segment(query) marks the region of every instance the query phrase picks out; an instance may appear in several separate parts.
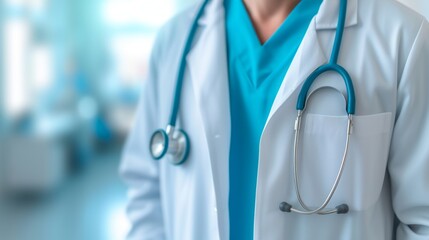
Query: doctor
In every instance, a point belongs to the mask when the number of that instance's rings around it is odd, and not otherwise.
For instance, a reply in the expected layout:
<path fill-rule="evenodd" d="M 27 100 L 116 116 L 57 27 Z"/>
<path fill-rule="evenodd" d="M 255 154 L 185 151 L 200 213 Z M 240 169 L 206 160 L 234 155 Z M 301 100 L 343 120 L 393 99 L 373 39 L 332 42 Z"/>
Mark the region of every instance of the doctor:
<path fill-rule="evenodd" d="M 152 53 L 148 78 L 145 82 L 135 124 L 126 145 L 120 171 L 129 188 L 128 214 L 132 224 L 128 239 L 287 239 L 368 240 L 395 239 L 412 240 L 429 239 L 429 25 L 425 19 L 393 0 L 209 0 L 178 15 L 160 31 Z M 188 150 L 175 155 L 153 146 L 154 141 L 162 141 L 174 149 L 181 144 Z M 175 130 L 160 131 L 172 122 L 173 101 L 178 103 Z M 335 66 L 336 70 L 330 69 L 314 78 L 313 84 L 306 85 L 314 71 Z M 183 72 L 183 86 L 177 88 L 177 78 Z M 177 102 L 177 89 L 182 94 Z M 174 141 L 180 134 L 182 142 Z M 197 15 L 196 27 L 191 27 Z M 297 108 L 301 116 L 297 123 Z"/>

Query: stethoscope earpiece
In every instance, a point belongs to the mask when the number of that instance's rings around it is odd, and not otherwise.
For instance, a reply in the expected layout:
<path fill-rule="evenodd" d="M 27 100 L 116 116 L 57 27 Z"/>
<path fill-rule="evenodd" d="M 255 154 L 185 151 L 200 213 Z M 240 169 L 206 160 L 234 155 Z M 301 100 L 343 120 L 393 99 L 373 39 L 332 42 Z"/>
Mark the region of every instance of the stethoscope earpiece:
<path fill-rule="evenodd" d="M 177 165 L 181 164 L 187 159 L 189 152 L 190 146 L 190 142 L 188 136 L 184 131 L 180 129 L 176 130 L 171 126 L 167 126 L 166 130 L 160 129 L 156 131 L 152 135 L 150 142 L 150 152 L 153 158 L 156 160 L 163 158 L 166 154 L 171 155 L 169 159 L 172 164 Z"/>
<path fill-rule="evenodd" d="M 336 207 L 337 210 L 337 214 L 345 214 L 349 212 L 349 208 L 347 204 L 342 204 Z"/>
<path fill-rule="evenodd" d="M 286 202 L 281 202 L 279 205 L 279 207 L 280 211 L 285 212 L 291 212 L 292 206 L 293 205 L 291 205 Z"/>
<path fill-rule="evenodd" d="M 293 208 L 292 205 L 286 202 L 281 202 L 279 205 L 279 207 L 280 211 L 289 213 L 292 212 L 309 215 L 315 213 L 320 215 L 333 214 L 331 213 L 341 214 L 345 214 L 349 212 L 349 208 L 347 204 L 342 204 L 335 207 L 335 209 L 326 211 L 319 211 L 315 212 L 311 211 L 304 211 Z"/>

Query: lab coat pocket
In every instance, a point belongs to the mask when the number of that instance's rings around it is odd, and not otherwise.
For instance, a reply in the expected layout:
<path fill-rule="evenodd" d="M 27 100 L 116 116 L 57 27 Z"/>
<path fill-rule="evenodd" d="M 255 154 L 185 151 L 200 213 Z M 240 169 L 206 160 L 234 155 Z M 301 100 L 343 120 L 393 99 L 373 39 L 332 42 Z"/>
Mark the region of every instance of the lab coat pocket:
<path fill-rule="evenodd" d="M 391 133 L 391 113 L 379 113 L 381 114 L 353 116 L 353 126 L 348 151 L 342 176 L 337 189 L 328 207 L 332 207 L 345 203 L 349 205 L 350 210 L 359 211 L 365 210 L 376 202 L 380 194 L 385 176 Z M 345 147 L 348 117 L 344 116 L 333 116 L 314 114 L 306 114 L 303 125 L 298 156 L 298 165 L 300 177 L 300 186 L 303 198 L 309 206 L 317 207 L 322 204 L 333 185 L 339 170 Z"/>

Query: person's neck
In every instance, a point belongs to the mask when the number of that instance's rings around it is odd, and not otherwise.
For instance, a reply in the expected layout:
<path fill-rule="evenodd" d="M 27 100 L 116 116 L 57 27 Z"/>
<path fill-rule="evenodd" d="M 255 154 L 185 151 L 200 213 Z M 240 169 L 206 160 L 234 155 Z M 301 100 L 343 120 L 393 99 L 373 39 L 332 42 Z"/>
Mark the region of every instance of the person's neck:
<path fill-rule="evenodd" d="M 301 0 L 242 0 L 246 7 L 254 27 L 259 39 L 262 44 L 266 42 L 271 36 L 279 27 L 300 1 Z"/>

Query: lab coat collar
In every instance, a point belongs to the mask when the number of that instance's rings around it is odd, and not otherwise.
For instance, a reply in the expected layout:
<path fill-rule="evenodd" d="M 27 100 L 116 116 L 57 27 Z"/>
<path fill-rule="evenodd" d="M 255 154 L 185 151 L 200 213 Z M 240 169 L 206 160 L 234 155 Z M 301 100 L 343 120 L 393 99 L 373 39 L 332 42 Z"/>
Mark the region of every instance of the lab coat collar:
<path fill-rule="evenodd" d="M 317 30 L 330 29 L 336 29 L 337 25 L 339 10 L 340 0 L 324 0 L 320 8 L 318 13 L 315 18 L 316 19 L 315 26 Z M 201 25 L 208 25 L 214 22 L 218 21 L 221 16 L 219 13 L 223 8 L 223 4 L 224 0 L 212 0 L 208 5 L 202 17 L 200 18 L 199 23 Z M 347 13 L 345 27 L 355 26 L 358 22 L 358 0 L 348 0 Z M 195 16 L 190 15 L 191 19 Z"/>
<path fill-rule="evenodd" d="M 336 29 L 337 25 L 340 5 L 340 0 L 324 0 L 320 8 L 318 13 L 315 18 L 315 26 L 316 30 L 329 29 Z M 355 26 L 358 22 L 358 0 L 348 0 L 345 27 Z"/>

